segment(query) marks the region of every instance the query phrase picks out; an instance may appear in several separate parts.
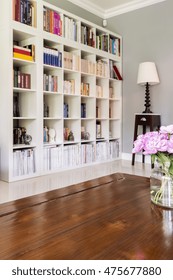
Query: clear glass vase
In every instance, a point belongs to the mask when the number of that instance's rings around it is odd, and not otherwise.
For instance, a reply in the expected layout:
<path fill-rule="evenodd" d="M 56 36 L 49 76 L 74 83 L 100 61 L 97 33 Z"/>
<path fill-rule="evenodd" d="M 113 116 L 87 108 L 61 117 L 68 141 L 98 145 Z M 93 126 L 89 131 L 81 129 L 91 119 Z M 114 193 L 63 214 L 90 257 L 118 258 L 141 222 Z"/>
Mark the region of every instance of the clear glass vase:
<path fill-rule="evenodd" d="M 166 173 L 162 167 L 158 167 L 153 169 L 151 174 L 150 181 L 150 189 L 151 201 L 155 204 L 160 206 L 169 208 L 173 208 L 173 179 L 167 172 Z"/>

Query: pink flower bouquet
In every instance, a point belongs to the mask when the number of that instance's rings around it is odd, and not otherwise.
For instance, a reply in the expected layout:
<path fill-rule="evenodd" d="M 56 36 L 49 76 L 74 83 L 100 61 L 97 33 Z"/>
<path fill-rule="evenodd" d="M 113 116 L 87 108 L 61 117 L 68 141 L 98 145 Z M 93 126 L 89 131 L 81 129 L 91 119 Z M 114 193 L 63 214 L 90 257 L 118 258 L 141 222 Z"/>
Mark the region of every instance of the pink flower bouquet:
<path fill-rule="evenodd" d="M 132 152 L 133 153 L 143 152 L 144 155 L 151 155 L 152 163 L 154 163 L 156 159 L 163 168 L 165 170 L 167 170 L 167 174 L 173 176 L 173 125 L 169 125 L 167 126 L 161 126 L 159 131 L 147 132 L 146 134 L 140 135 L 137 138 L 134 142 L 134 146 Z"/>

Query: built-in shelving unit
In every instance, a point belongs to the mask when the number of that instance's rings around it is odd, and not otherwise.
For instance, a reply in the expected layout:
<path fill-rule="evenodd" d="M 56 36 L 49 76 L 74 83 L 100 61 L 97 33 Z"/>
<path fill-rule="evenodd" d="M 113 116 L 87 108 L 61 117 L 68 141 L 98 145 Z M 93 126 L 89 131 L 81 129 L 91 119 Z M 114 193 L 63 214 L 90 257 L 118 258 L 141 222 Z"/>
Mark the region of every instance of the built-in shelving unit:
<path fill-rule="evenodd" d="M 46 1 L 36 0 L 14 0 L 10 1 L 2 0 L 0 15 L 0 32 L 3 39 L 0 46 L 1 56 L 0 70 L 1 74 L 0 92 L 1 98 L 0 107 L 1 120 L 0 129 L 1 135 L 0 139 L 1 153 L 1 179 L 9 182 L 41 175 L 70 168 L 74 168 L 120 158 L 121 154 L 122 82 L 114 71 L 113 66 L 115 65 L 121 76 L 122 68 L 122 39 L 120 35 L 116 34 L 50 4 Z"/>

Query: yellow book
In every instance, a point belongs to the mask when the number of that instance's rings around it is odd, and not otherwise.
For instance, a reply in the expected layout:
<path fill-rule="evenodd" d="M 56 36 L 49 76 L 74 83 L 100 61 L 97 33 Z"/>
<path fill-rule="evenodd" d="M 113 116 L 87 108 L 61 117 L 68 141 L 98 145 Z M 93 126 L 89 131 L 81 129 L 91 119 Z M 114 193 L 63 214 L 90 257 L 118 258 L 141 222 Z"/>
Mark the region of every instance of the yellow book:
<path fill-rule="evenodd" d="M 13 57 L 16 58 L 24 60 L 33 61 L 33 57 L 28 55 L 18 53 L 14 52 L 13 53 Z"/>

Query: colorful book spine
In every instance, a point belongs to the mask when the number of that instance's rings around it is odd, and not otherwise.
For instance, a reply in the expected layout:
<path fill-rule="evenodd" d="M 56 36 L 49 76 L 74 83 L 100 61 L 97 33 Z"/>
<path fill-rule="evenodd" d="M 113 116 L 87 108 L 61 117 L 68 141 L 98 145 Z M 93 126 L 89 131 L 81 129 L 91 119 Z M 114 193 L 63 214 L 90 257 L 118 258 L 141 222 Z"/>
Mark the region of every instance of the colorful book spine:
<path fill-rule="evenodd" d="M 50 9 L 44 6 L 43 9 L 43 30 L 57 35 L 60 36 L 62 36 L 62 24 L 61 15 L 56 11 Z"/>
<path fill-rule="evenodd" d="M 43 63 L 49 65 L 58 67 L 62 67 L 62 53 L 60 52 L 56 49 L 52 48 L 44 47 L 43 54 Z"/>
<path fill-rule="evenodd" d="M 113 69 L 115 73 L 115 77 L 116 76 L 118 80 L 122 80 L 122 77 L 116 65 L 113 65 Z"/>
<path fill-rule="evenodd" d="M 34 5 L 32 1 L 28 0 L 13 0 L 13 16 L 14 20 L 15 20 L 22 23 L 32 26 L 34 26 Z"/>
<path fill-rule="evenodd" d="M 33 57 L 31 56 L 19 53 L 13 52 L 13 57 L 15 58 L 24 60 L 33 61 Z"/>
<path fill-rule="evenodd" d="M 31 56 L 31 51 L 27 49 L 22 48 L 18 48 L 14 46 L 13 48 L 13 52 L 17 53 Z"/>

